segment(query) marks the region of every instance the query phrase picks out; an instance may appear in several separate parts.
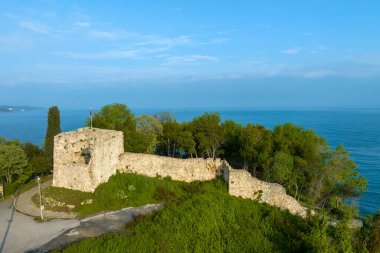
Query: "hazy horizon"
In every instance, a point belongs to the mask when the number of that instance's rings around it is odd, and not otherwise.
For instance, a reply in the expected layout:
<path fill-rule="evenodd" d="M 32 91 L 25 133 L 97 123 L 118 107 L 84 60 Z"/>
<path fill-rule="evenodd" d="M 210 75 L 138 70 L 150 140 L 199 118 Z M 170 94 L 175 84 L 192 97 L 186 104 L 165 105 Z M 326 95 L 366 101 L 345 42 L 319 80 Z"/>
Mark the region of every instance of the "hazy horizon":
<path fill-rule="evenodd" d="M 99 1 L 67 1 L 63 2 L 51 0 L 27 1 L 5 1 L 0 2 L 0 54 L 0 104 L 43 106 L 57 105 L 65 109 L 99 108 L 103 105 L 116 102 L 125 103 L 132 108 L 311 108 L 380 108 L 380 15 L 380 3 L 374 1 L 363 3 L 355 1 L 346 1 L 342 3 L 327 1 L 315 1 L 311 2 L 243 1 L 236 3 L 228 1 L 209 2 L 163 1 L 158 5 L 151 1 L 115 1 L 111 4 Z"/>

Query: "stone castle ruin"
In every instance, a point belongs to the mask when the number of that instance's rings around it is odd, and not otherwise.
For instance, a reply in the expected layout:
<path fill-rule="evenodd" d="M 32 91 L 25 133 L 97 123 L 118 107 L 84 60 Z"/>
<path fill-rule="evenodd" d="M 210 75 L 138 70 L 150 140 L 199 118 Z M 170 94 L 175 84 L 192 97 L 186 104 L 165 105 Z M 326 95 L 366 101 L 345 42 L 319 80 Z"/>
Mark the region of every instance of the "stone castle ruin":
<path fill-rule="evenodd" d="M 75 131 L 58 134 L 54 138 L 54 163 L 53 186 L 89 192 L 93 192 L 100 183 L 107 182 L 110 176 L 116 173 L 116 167 L 118 163 L 119 156 L 124 152 L 123 143 L 123 132 L 92 128 L 82 128 Z"/>
<path fill-rule="evenodd" d="M 265 182 L 253 177 L 248 171 L 232 169 L 226 161 L 219 159 L 211 159 L 195 158 L 183 159 L 159 156 L 155 155 L 124 152 L 123 143 L 123 133 L 118 131 L 90 128 L 82 128 L 77 130 L 56 135 L 54 139 L 54 161 L 53 186 L 88 192 L 93 192 L 98 185 L 108 181 L 109 177 L 119 171 L 125 173 L 135 173 L 152 177 L 158 176 L 165 177 L 170 177 L 174 180 L 189 182 L 199 180 L 204 181 L 214 179 L 220 175 L 228 183 L 229 195 L 256 200 L 288 210 L 292 213 L 305 217 L 308 209 L 300 204 L 292 197 L 286 194 L 285 188 L 278 184 Z"/>

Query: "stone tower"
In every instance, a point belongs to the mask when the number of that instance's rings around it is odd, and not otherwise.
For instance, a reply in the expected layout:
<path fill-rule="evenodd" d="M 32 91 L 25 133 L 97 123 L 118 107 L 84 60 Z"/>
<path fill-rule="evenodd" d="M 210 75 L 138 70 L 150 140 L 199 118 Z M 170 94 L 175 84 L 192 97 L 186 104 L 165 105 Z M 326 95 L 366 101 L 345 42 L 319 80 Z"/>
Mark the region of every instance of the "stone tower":
<path fill-rule="evenodd" d="M 123 132 L 117 131 L 86 127 L 71 132 L 67 132 L 59 134 L 54 137 L 54 161 L 53 186 L 89 192 L 93 192 L 100 183 L 107 182 L 110 176 L 115 174 L 119 156 L 124 152 L 123 143 Z"/>

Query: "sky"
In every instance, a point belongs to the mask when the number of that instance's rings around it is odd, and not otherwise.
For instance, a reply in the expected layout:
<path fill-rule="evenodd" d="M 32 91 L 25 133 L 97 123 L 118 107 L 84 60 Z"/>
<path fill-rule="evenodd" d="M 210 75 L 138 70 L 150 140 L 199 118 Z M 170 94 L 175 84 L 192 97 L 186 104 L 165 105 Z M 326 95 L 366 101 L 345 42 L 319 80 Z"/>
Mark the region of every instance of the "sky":
<path fill-rule="evenodd" d="M 28 1 L 0 0 L 0 104 L 42 106 L 56 105 L 69 109 L 96 107 L 115 102 L 124 103 L 133 108 L 161 108 L 166 109 L 189 108 L 256 109 L 267 108 L 380 108 L 380 2 L 372 0 L 319 1 L 315 0 L 305 1 L 204 0 L 148 1 L 75 1 L 41 0 Z"/>

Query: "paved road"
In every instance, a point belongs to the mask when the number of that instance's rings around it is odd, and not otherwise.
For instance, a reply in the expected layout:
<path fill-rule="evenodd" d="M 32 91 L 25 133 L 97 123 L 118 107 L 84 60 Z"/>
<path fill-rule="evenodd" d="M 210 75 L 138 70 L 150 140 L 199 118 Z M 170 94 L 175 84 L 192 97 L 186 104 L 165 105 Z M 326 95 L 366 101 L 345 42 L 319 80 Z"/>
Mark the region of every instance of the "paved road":
<path fill-rule="evenodd" d="M 39 247 L 55 238 L 67 230 L 77 226 L 81 223 L 75 219 L 66 220 L 58 219 L 47 222 L 40 223 L 35 221 L 33 217 L 28 216 L 15 211 L 12 204 L 12 200 L 0 201 L 0 253 L 14 253 L 24 252 Z"/>
<path fill-rule="evenodd" d="M 13 207 L 12 199 L 0 202 L 0 253 L 17 253 L 29 251 L 34 252 L 45 252 L 52 249 L 61 247 L 78 240 L 88 237 L 98 236 L 107 233 L 117 231 L 125 227 L 125 224 L 133 220 L 137 215 L 144 214 L 157 210 L 164 206 L 160 204 L 147 205 L 139 207 L 133 207 L 122 209 L 118 211 L 110 212 L 85 218 L 81 220 L 73 219 L 57 219 L 46 222 L 36 222 L 33 217 L 28 216 L 18 212 Z"/>
<path fill-rule="evenodd" d="M 91 237 L 99 236 L 103 234 L 118 231 L 125 228 L 125 224 L 134 220 L 137 215 L 142 215 L 161 209 L 163 206 L 163 204 L 149 204 L 144 206 L 136 207 L 132 207 L 123 209 L 116 211 L 98 215 L 91 217 L 86 218 L 81 220 L 80 225 L 67 231 L 43 246 L 36 249 L 31 252 L 45 252 L 49 251 L 53 249 L 57 249 L 84 238 Z"/>
<path fill-rule="evenodd" d="M 100 214 L 82 219 L 83 220 L 73 219 L 56 219 L 45 222 L 38 222 L 32 217 L 16 211 L 13 206 L 13 200 L 0 201 L 0 253 L 16 253 L 29 251 L 36 252 L 44 252 L 59 247 L 65 246 L 70 243 L 79 240 L 83 238 L 97 236 L 124 228 L 125 224 L 135 219 L 137 215 L 144 214 L 163 208 L 163 204 L 157 204 L 126 208 L 117 211 Z M 39 209 L 31 201 L 31 197 L 36 193 L 38 188 L 36 187 L 20 195 L 15 201 L 18 210 L 20 210 L 31 215 L 39 215 Z M 72 217 L 76 214 L 69 214 L 45 211 L 46 216 L 53 217 Z M 44 188 L 51 184 L 51 182 L 47 182 L 41 186 Z"/>

